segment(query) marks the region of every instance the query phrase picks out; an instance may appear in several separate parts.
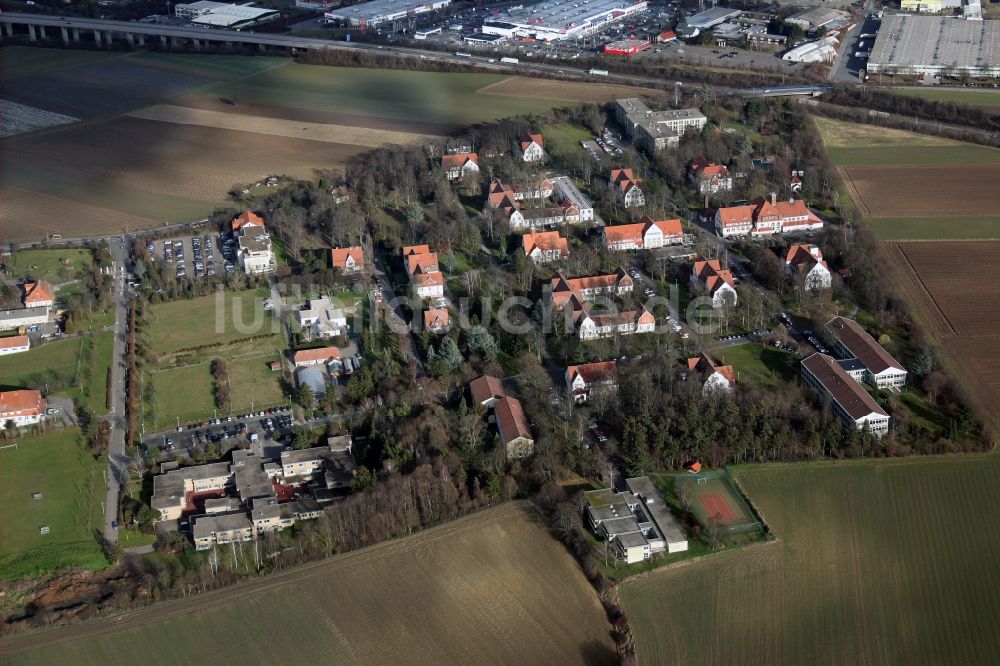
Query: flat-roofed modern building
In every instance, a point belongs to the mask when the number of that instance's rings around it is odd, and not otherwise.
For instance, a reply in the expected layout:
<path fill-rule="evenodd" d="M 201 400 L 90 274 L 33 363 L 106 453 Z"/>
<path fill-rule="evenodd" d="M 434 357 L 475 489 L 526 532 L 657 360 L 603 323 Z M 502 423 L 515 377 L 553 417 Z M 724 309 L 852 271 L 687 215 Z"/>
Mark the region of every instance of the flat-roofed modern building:
<path fill-rule="evenodd" d="M 701 131 L 707 122 L 707 117 L 696 108 L 653 111 L 640 98 L 625 98 L 616 100 L 616 118 L 623 126 L 634 143 L 650 152 L 655 152 L 678 144 L 681 136 L 689 126 Z"/>
<path fill-rule="evenodd" d="M 199 0 L 198 2 L 176 5 L 175 10 L 176 16 L 190 20 L 192 24 L 204 27 L 238 30 L 278 19 L 281 13 L 274 9 L 253 7 L 249 3 L 241 5 L 236 4 L 215 2 L 211 0 Z"/>
<path fill-rule="evenodd" d="M 516 6 L 497 19 L 504 24 L 504 32 L 509 36 L 532 38 L 541 41 L 554 41 L 580 38 L 598 32 L 608 25 L 646 11 L 647 0 L 547 0 L 543 2 Z M 514 26 L 513 30 L 506 26 Z"/>
<path fill-rule="evenodd" d="M 339 7 L 326 12 L 324 17 L 330 21 L 342 22 L 351 26 L 363 29 L 410 18 L 447 7 L 451 4 L 451 0 L 371 0 L 373 1 Z"/>
<path fill-rule="evenodd" d="M 801 378 L 804 385 L 817 390 L 825 402 L 829 404 L 833 412 L 847 428 L 863 429 L 866 425 L 872 433 L 879 437 L 888 433 L 889 415 L 875 401 L 860 384 L 851 377 L 832 357 L 819 353 L 815 353 L 801 362 Z"/>
<path fill-rule="evenodd" d="M 1000 77 L 1000 21 L 966 20 L 944 17 L 905 15 L 891 15 L 883 19 L 868 60 L 867 72 L 874 73 L 918 75 L 967 75 L 975 77 Z"/>

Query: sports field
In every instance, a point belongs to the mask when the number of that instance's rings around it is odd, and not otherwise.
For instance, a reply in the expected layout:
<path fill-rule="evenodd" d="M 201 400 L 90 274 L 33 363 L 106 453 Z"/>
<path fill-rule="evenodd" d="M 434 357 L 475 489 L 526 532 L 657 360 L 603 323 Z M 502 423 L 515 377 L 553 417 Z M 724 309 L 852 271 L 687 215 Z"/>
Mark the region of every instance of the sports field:
<path fill-rule="evenodd" d="M 715 522 L 722 526 L 749 525 L 758 521 L 736 491 L 726 479 L 714 474 L 675 476 L 673 488 L 678 489 L 679 484 L 683 484 L 690 504 L 690 509 L 703 527 Z"/>
<path fill-rule="evenodd" d="M 72 429 L 19 439 L 17 448 L 0 449 L 0 504 L 5 512 L 0 524 L 0 579 L 27 577 L 69 566 L 99 569 L 107 564 L 94 537 L 94 530 L 101 528 L 103 517 L 101 505 L 105 491 L 104 472 L 107 468 L 106 458 L 96 459 L 80 445 L 78 430 Z M 40 534 L 40 526 L 49 526 L 49 534 Z M 41 493 L 41 499 L 33 499 L 34 493 Z"/>
<path fill-rule="evenodd" d="M 1000 542 L 994 537 L 1000 526 L 1000 506 L 994 500 L 1000 459 L 994 456 L 763 466 L 739 469 L 736 475 L 778 540 L 703 558 L 679 568 L 659 570 L 621 586 L 622 597 L 632 623 L 639 663 L 730 664 L 986 664 L 1000 661 L 1000 637 L 995 630 L 1000 615 L 999 576 Z"/>
<path fill-rule="evenodd" d="M 634 87 L 527 79 L 499 75 L 321 67 L 298 64 L 286 58 L 152 53 L 103 54 L 6 46 L 0 68 L 6 101 L 81 121 L 6 138 L 0 172 L 0 220 L 10 241 L 37 239 L 54 232 L 69 238 L 197 219 L 225 201 L 229 188 L 275 174 L 311 179 L 320 171 L 342 165 L 350 158 L 383 143 L 409 143 L 451 133 L 468 124 L 636 94 Z"/>
<path fill-rule="evenodd" d="M 970 239 L 1000 238 L 1000 193 L 994 185 L 1000 178 L 1000 149 L 948 140 L 937 137 L 875 126 L 854 124 L 822 118 L 814 118 L 831 158 L 839 166 L 846 190 L 863 216 L 869 220 L 880 237 L 887 240 Z"/>
<path fill-rule="evenodd" d="M 208 658 L 224 663 L 448 664 L 616 664 L 617 658 L 607 619 L 596 595 L 569 554 L 517 503 L 509 503 L 412 536 L 266 577 L 255 582 L 181 600 L 161 603 L 127 615 L 6 640 L 0 647 L 0 656 L 6 666 L 29 664 L 172 664 Z"/>

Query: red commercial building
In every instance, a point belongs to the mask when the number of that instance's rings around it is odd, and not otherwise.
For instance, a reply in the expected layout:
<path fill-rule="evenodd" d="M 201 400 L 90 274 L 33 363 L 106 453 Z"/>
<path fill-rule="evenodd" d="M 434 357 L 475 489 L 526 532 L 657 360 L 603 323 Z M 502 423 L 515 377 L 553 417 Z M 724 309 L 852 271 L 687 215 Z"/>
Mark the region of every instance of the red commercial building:
<path fill-rule="evenodd" d="M 605 54 L 629 56 L 649 48 L 650 44 L 649 40 L 627 39 L 608 43 L 603 48 Z"/>

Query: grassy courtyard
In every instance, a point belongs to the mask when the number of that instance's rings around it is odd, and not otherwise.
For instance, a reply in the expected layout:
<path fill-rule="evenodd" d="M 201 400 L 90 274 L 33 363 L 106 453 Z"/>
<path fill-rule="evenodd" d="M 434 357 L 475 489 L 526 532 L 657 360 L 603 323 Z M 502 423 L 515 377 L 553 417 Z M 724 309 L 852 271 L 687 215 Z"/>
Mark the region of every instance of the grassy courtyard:
<path fill-rule="evenodd" d="M 719 361 L 727 365 L 731 365 L 736 373 L 738 383 L 760 386 L 772 386 L 793 381 L 797 375 L 796 356 L 790 352 L 755 343 L 720 348 L 714 352 Z"/>
<path fill-rule="evenodd" d="M 14 251 L 9 263 L 12 274 L 18 277 L 31 277 L 32 279 L 48 281 L 54 285 L 78 278 L 81 270 L 87 268 L 93 264 L 93 253 L 90 249 L 68 248 L 64 249 L 31 249 Z"/>
<path fill-rule="evenodd" d="M 79 430 L 71 429 L 19 439 L 17 447 L 0 450 L 0 504 L 4 509 L 4 517 L 0 524 L 0 578 L 6 579 L 26 577 L 70 566 L 99 569 L 107 563 L 95 538 L 95 530 L 100 530 L 103 522 L 102 503 L 105 490 L 104 472 L 108 465 L 104 457 L 96 459 L 79 443 Z M 48 525 L 49 534 L 41 534 L 39 528 Z M 33 499 L 33 493 L 41 493 L 41 499 Z"/>
<path fill-rule="evenodd" d="M 236 342 L 247 337 L 276 334 L 280 330 L 277 323 L 263 308 L 263 301 L 267 294 L 252 290 L 236 292 L 219 292 L 206 296 L 151 305 L 147 310 L 148 332 L 150 343 L 157 354 L 162 355 L 197 349 L 207 344 L 218 346 Z"/>
<path fill-rule="evenodd" d="M 0 389 L 10 389 L 25 388 L 44 389 L 47 383 L 51 389 L 58 387 L 71 387 L 76 380 L 81 344 L 81 339 L 66 339 L 35 347 L 26 352 L 0 356 Z"/>

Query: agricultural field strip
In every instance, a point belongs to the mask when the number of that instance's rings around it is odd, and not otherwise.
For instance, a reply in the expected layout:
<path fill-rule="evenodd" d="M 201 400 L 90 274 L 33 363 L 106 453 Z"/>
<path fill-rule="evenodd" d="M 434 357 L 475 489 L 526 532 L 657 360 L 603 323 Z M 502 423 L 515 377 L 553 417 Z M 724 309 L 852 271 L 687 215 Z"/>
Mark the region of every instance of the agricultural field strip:
<path fill-rule="evenodd" d="M 322 561 L 299 566 L 294 569 L 272 574 L 254 581 L 204 593 L 194 598 L 172 600 L 117 616 L 7 639 L 0 644 L 0 656 L 9 656 L 160 623 L 210 609 L 230 605 L 247 598 L 291 585 L 299 585 L 318 578 L 328 577 L 331 573 L 357 567 L 368 567 L 373 559 L 393 558 L 417 550 L 425 550 L 429 544 L 455 540 L 458 536 L 479 530 L 486 526 L 513 521 L 532 521 L 527 503 L 509 502 L 503 505 L 462 518 L 408 537 L 387 542 Z M 532 530 L 540 536 L 545 536 L 544 530 Z M 549 543 L 563 553 L 562 547 Z"/>
<path fill-rule="evenodd" d="M 910 301 L 917 314 L 924 322 L 927 327 L 939 337 L 959 335 L 953 325 L 926 287 L 917 271 L 898 242 L 889 242 L 884 245 L 896 261 L 887 262 L 891 272 L 894 267 L 897 273 L 896 285 L 902 289 Z"/>
<path fill-rule="evenodd" d="M 402 132 L 344 125 L 313 123 L 223 112 L 180 106 L 161 104 L 131 112 L 128 116 L 148 120 L 262 134 L 299 139 L 368 147 L 378 147 L 385 144 L 404 144 L 421 139 L 429 138 L 434 135 Z"/>
<path fill-rule="evenodd" d="M 0 137 L 9 137 L 51 127 L 70 124 L 78 122 L 78 118 L 52 112 L 6 100 L 0 98 Z"/>
<path fill-rule="evenodd" d="M 854 165 L 840 167 L 855 199 L 870 217 L 938 216 L 949 217 L 990 215 L 1000 209 L 1000 193 L 994 185 L 1000 182 L 1000 163 L 993 165 L 964 166 L 960 165 L 858 166 Z"/>
<path fill-rule="evenodd" d="M 600 84 L 565 81 L 557 81 L 527 77 L 513 76 L 484 86 L 476 90 L 475 94 L 495 95 L 517 97 L 542 97 L 553 100 L 572 102 L 607 102 L 617 98 L 643 96 L 665 96 L 665 91 L 615 84 Z"/>

